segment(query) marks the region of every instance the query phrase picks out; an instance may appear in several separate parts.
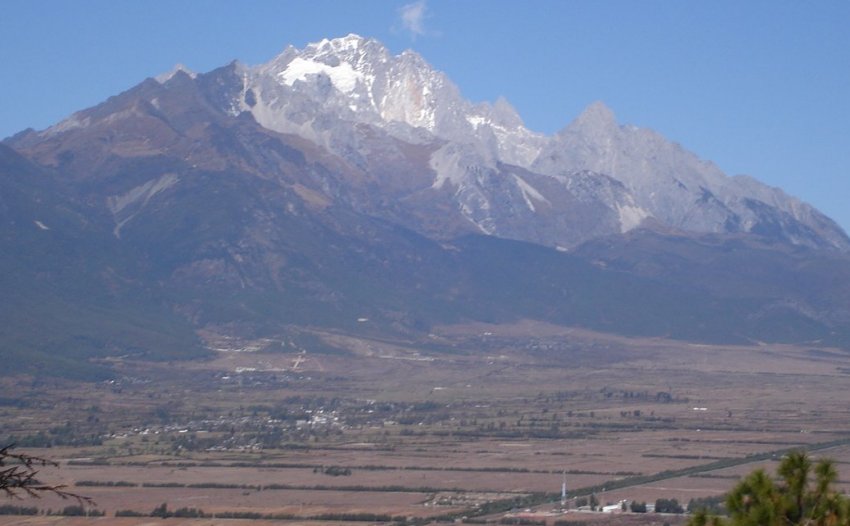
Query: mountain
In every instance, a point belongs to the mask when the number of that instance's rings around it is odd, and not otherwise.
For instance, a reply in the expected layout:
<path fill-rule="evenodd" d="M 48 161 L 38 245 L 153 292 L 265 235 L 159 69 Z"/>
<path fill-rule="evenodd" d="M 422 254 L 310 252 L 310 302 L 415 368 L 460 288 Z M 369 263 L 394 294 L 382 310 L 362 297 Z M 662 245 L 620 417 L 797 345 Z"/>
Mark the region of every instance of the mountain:
<path fill-rule="evenodd" d="M 352 35 L 344 38 L 322 41 L 300 50 L 290 47 L 266 65 L 243 69 L 243 89 L 232 94 L 230 106 L 234 111 L 248 111 L 266 128 L 300 135 L 352 160 L 361 161 L 363 150 L 356 140 L 358 133 L 338 121 L 370 125 L 407 142 L 435 144 L 429 160 L 434 190 L 448 185 L 454 193 L 454 207 L 482 233 L 555 245 L 570 246 L 604 232 L 626 232 L 650 217 L 666 225 L 694 232 L 752 232 L 783 237 L 796 245 L 850 249 L 850 240 L 837 225 L 808 205 L 747 177 L 729 178 L 715 167 L 651 131 L 618 125 L 611 110 L 596 102 L 560 133 L 550 138 L 528 131 L 514 109 L 502 98 L 495 105 L 473 104 L 463 99 L 457 87 L 411 51 L 393 57 L 377 42 Z M 590 214 L 604 219 L 592 225 L 580 220 Z M 578 205 L 591 208 L 571 216 L 564 213 Z M 534 229 L 522 228 L 519 224 L 534 223 Z"/>
<path fill-rule="evenodd" d="M 76 190 L 57 179 L 56 174 L 30 162 L 0 143 L 0 287 L 4 300 L 0 304 L 0 316 L 4 321 L 0 334 L 0 357 L 8 372 L 54 374 L 90 378 L 108 374 L 107 368 L 86 360 L 120 356 L 158 360 L 196 357 L 206 354 L 192 327 L 174 314 L 170 306 L 155 296 L 143 280 L 144 264 L 132 250 L 116 245 L 110 229 L 98 210 L 72 197 Z"/>
<path fill-rule="evenodd" d="M 594 103 L 572 123 L 554 137 L 533 164 L 534 170 L 555 176 L 577 168 L 610 175 L 627 187 L 635 205 L 623 213 L 622 230 L 627 231 L 644 218 L 651 217 L 667 226 L 700 233 L 723 233 L 748 232 L 785 240 L 795 245 L 848 250 L 848 236 L 831 220 L 812 207 L 786 194 L 779 189 L 766 186 L 749 177 L 727 177 L 714 164 L 704 161 L 650 130 L 618 125 L 612 112 L 601 103 Z"/>
<path fill-rule="evenodd" d="M 264 129 L 298 137 L 338 157 L 359 176 L 357 180 L 344 180 L 338 188 L 360 210 L 403 225 L 432 238 L 448 239 L 471 232 L 569 248 L 602 235 L 627 232 L 645 222 L 697 233 L 749 233 L 781 239 L 796 245 L 845 251 L 850 249 L 850 239 L 833 221 L 805 203 L 747 177 L 728 177 L 714 166 L 650 130 L 618 125 L 610 109 L 596 102 L 561 132 L 550 138 L 527 130 L 508 101 L 474 104 L 464 99 L 451 81 L 410 50 L 394 57 L 378 41 L 352 35 L 308 45 L 301 51 L 290 46 L 268 63 L 250 68 L 237 62 L 205 75 L 196 75 L 181 67 L 160 77 L 160 84 L 174 89 L 183 82 L 197 82 L 205 102 L 224 119 L 250 115 Z M 22 152 L 56 136 L 76 135 L 112 114 L 100 107 L 77 114 L 42 133 L 11 141 Z M 363 192 L 364 179 L 377 186 L 378 191 Z M 156 109 L 157 97 L 149 96 L 144 101 Z"/>
<path fill-rule="evenodd" d="M 412 51 L 394 57 L 377 41 L 350 36 L 289 49 L 268 63 L 252 67 L 235 62 L 201 75 L 182 67 L 138 85 L 43 131 L 27 130 L 3 142 L 0 158 L 4 203 L 3 265 L 9 278 L 1 282 L 12 310 L 34 330 L 14 337 L 0 334 L 0 353 L 24 344 L 47 355 L 65 353 L 33 336 L 46 326 L 53 335 L 74 334 L 84 357 L 144 356 L 152 358 L 203 353 L 196 334 L 280 338 L 313 326 L 417 338 L 435 324 L 479 320 L 498 322 L 530 318 L 618 333 L 728 342 L 781 341 L 845 345 L 849 340 L 850 292 L 844 287 L 850 241 L 837 225 L 810 206 L 750 178 L 733 178 L 651 131 L 617 124 L 611 111 L 598 102 L 552 138 L 529 131 L 508 102 L 474 104 L 462 98 L 457 87 Z M 65 328 L 66 315 L 42 315 L 67 309 L 91 314 Z M 114 328 L 139 320 L 141 332 Z"/>

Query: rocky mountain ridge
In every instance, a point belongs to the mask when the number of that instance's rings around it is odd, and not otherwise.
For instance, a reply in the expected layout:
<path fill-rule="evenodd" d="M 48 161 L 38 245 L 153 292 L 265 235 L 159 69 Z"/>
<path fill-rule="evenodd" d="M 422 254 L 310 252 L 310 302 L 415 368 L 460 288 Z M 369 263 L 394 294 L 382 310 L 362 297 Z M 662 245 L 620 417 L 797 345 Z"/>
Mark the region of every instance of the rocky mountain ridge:
<path fill-rule="evenodd" d="M 267 130 L 298 136 L 337 155 L 352 168 L 370 174 L 384 172 L 378 193 L 388 186 L 400 189 L 392 197 L 402 208 L 389 215 L 366 196 L 359 208 L 401 223 L 428 236 L 443 239 L 474 232 L 568 248 L 599 236 L 627 232 L 647 221 L 693 233 L 752 233 L 775 237 L 797 245 L 850 251 L 850 239 L 834 222 L 809 205 L 748 177 L 727 177 L 718 168 L 650 130 L 619 125 L 610 109 L 598 101 L 554 137 L 529 131 L 507 101 L 473 104 L 462 97 L 459 88 L 412 50 L 393 56 L 380 42 L 351 34 L 342 38 L 321 40 L 300 50 L 290 46 L 269 62 L 252 68 L 238 63 L 195 78 L 182 67 L 159 79 L 165 87 L 188 80 L 205 85 L 210 103 L 233 118 L 246 113 Z M 72 131 L 92 118 L 82 112 L 40 134 L 43 138 Z M 427 228 L 437 210 L 452 217 Z"/>
<path fill-rule="evenodd" d="M 554 138 L 528 131 L 516 111 L 502 98 L 495 105 L 469 103 L 445 75 L 433 69 L 416 53 L 408 51 L 394 57 L 379 42 L 350 34 L 342 39 L 324 40 L 300 50 L 290 47 L 268 64 L 244 69 L 245 89 L 238 108 L 252 113 L 260 124 L 274 130 L 295 133 L 316 141 L 321 135 L 315 121 L 293 119 L 291 92 L 303 93 L 317 106 L 307 114 L 376 126 L 405 141 L 429 141 L 419 131 L 445 142 L 431 154 L 429 165 L 434 170 L 433 188 L 451 185 L 457 206 L 482 233 L 525 239 L 502 218 L 516 209 L 517 200 L 535 214 L 537 205 L 550 205 L 538 189 L 515 172 L 508 176 L 511 196 L 489 194 L 489 178 L 504 178 L 505 164 L 550 177 L 583 202 L 596 202 L 600 217 L 616 212 L 617 225 L 610 225 L 608 232 L 626 232 L 650 217 L 668 226 L 695 232 L 780 232 L 790 243 L 849 249 L 847 236 L 830 220 L 806 204 L 751 179 L 729 178 L 709 162 L 705 162 L 650 130 L 618 125 L 612 112 L 600 102 L 595 103 Z M 570 245 L 570 238 L 553 232 L 536 241 L 552 245 Z M 346 153 L 344 141 L 324 140 L 322 144 L 339 153 Z M 507 198 L 513 202 L 512 210 L 499 210 L 496 203 Z M 590 171 L 598 175 L 594 185 L 586 184 Z M 622 188 L 612 188 L 605 176 L 621 184 Z M 587 225 L 577 224 L 576 230 L 588 230 Z"/>
<path fill-rule="evenodd" d="M 495 323 L 526 318 L 623 334 L 738 343 L 781 341 L 819 345 L 850 345 L 850 266 L 847 235 L 813 208 L 748 178 L 732 178 L 651 131 L 619 125 L 608 108 L 596 103 L 560 133 L 550 138 L 528 131 L 507 103 L 472 105 L 449 80 L 411 52 L 392 57 L 378 42 L 351 36 L 286 51 L 269 63 L 251 68 L 235 62 L 199 75 L 182 68 L 140 84 L 43 131 L 26 130 L 0 145 L 0 210 L 5 315 L 18 321 L 0 339 L 0 353 L 29 348 L 44 360 L 70 345 L 78 355 L 101 358 L 120 356 L 167 357 L 204 352 L 193 334 L 283 338 L 313 326 L 409 338 L 423 337 L 433 325 L 474 320 Z"/>

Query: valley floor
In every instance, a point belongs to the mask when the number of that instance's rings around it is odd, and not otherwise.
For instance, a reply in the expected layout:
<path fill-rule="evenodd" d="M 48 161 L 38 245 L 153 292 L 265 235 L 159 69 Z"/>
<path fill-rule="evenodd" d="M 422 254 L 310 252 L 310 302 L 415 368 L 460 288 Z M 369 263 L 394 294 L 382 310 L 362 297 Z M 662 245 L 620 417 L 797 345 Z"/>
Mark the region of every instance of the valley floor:
<path fill-rule="evenodd" d="M 847 390 L 850 354 L 837 350 L 768 345 L 717 347 L 670 341 L 619 338 L 526 321 L 512 326 L 469 325 L 439 328 L 427 341 L 386 341 L 313 330 L 324 351 L 274 352 L 275 341 L 221 343 L 214 360 L 171 364 L 115 362 L 118 378 L 98 384 L 11 376 L 0 378 L 0 439 L 17 443 L 19 450 L 60 461 L 59 469 L 44 468 L 38 477 L 93 498 L 104 518 L 0 515 L 0 524 L 310 524 L 423 523 L 463 519 L 504 524 L 678 524 L 686 519 L 663 514 L 558 513 L 561 484 L 565 479 L 572 499 L 593 495 L 602 504 L 675 498 L 686 507 L 691 499 L 721 495 L 757 466 L 773 470 L 777 459 L 789 449 L 804 448 L 837 461 L 840 489 L 850 489 L 850 394 Z M 196 510 L 217 518 L 114 517 L 117 511 L 147 514 L 165 502 L 168 512 Z M 75 503 L 47 497 L 0 503 L 57 512 Z"/>

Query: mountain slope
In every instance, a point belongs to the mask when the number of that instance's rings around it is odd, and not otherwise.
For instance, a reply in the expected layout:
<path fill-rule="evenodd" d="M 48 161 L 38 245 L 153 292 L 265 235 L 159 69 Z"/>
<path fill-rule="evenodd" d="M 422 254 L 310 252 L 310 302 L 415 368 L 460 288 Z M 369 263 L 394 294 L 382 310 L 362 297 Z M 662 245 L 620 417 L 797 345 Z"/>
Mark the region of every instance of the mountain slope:
<path fill-rule="evenodd" d="M 640 215 L 653 218 L 667 226 L 694 232 L 732 233 L 749 232 L 784 240 L 792 244 L 821 248 L 837 248 L 846 251 L 850 245 L 847 235 L 831 220 L 807 204 L 747 177 L 729 178 L 713 164 L 702 160 L 650 130 L 618 125 L 612 112 L 601 103 L 594 103 L 572 123 L 553 138 L 533 164 L 533 169 L 546 174 L 557 175 L 576 170 L 588 170 L 607 174 L 621 182 L 628 188 Z"/>
<path fill-rule="evenodd" d="M 776 341 L 848 346 L 850 264 L 847 237 L 834 223 L 803 203 L 749 179 L 729 177 L 650 131 L 619 126 L 608 109 L 596 104 L 562 133 L 549 138 L 529 132 L 506 102 L 477 106 L 461 98 L 458 89 L 411 51 L 393 58 L 379 43 L 351 36 L 287 51 L 272 61 L 253 68 L 233 63 L 203 75 L 180 70 L 135 86 L 46 130 L 21 132 L 0 149 L 3 294 L 10 299 L 3 308 L 16 329 L 0 336 L 4 351 L 20 358 L 30 349 L 42 364 L 55 355 L 76 363 L 82 358 L 126 355 L 154 358 L 202 355 L 194 333 L 281 338 L 306 326 L 418 338 L 436 324 L 478 320 L 498 322 L 529 318 L 623 334 L 718 342 Z"/>
<path fill-rule="evenodd" d="M 54 175 L 32 164 L 4 145 L 0 145 L 0 286 L 4 299 L 0 306 L 0 316 L 4 321 L 0 334 L 0 359 L 7 364 L 16 364 L 10 371 L 33 373 L 59 373 L 65 375 L 89 377 L 106 373 L 106 369 L 86 364 L 88 359 L 122 356 L 151 359 L 187 358 L 204 354 L 190 326 L 178 317 L 139 280 L 139 267 L 132 256 L 115 246 L 109 231 L 98 227 L 98 212 L 75 201 L 73 189 L 56 181 Z"/>
<path fill-rule="evenodd" d="M 587 222 L 559 214 L 577 199 L 598 211 L 599 216 L 616 215 L 617 223 L 604 227 L 607 233 L 628 231 L 650 217 L 668 226 L 696 232 L 751 232 L 768 236 L 778 236 L 794 244 L 850 250 L 850 240 L 836 224 L 806 204 L 748 178 L 729 178 L 715 167 L 651 131 L 617 125 L 611 110 L 596 102 L 560 134 L 550 138 L 528 131 L 507 101 L 475 105 L 462 98 L 457 87 L 412 51 L 393 57 L 379 42 L 352 35 L 343 38 L 322 41 L 300 50 L 290 47 L 269 63 L 254 68 L 242 67 L 242 91 L 234 93 L 228 107 L 234 112 L 247 111 L 265 128 L 297 134 L 346 157 L 363 155 L 357 143 L 358 129 L 353 123 L 370 125 L 408 143 L 438 143 L 430 158 L 434 188 L 451 187 L 455 208 L 482 233 L 555 245 L 571 245 L 594 236 L 575 235 L 587 229 Z M 549 190 L 556 185 L 560 189 L 548 214 L 540 214 L 528 196 L 540 195 L 535 186 L 504 173 L 506 164 L 547 176 Z M 544 231 L 537 239 L 524 237 L 517 225 L 538 214 Z M 530 213 L 516 220 L 513 215 L 524 202 Z M 503 191 L 493 195 L 493 179 L 503 181 Z M 611 193 L 609 178 L 621 184 L 620 191 Z M 577 184 L 586 190 L 577 197 L 572 190 Z M 587 178 L 598 179 L 592 186 L 584 183 Z"/>
<path fill-rule="evenodd" d="M 57 163 L 79 137 L 91 137 L 93 128 L 114 126 L 118 120 L 147 115 L 134 131 L 138 137 L 118 155 L 133 155 L 133 149 L 151 150 L 156 143 L 195 126 L 193 133 L 203 134 L 203 127 L 251 117 L 266 130 L 299 137 L 348 164 L 349 176 L 338 180 L 333 199 L 344 198 L 357 209 L 413 229 L 429 237 L 447 239 L 470 232 L 569 248 L 598 236 L 626 232 L 648 222 L 695 233 L 751 233 L 797 245 L 850 251 L 850 239 L 834 222 L 803 202 L 745 177 L 729 178 L 714 166 L 650 130 L 618 125 L 610 109 L 596 102 L 560 133 L 550 138 L 529 131 L 507 102 L 474 104 L 464 99 L 448 78 L 410 50 L 394 57 L 377 41 L 352 35 L 311 44 L 300 50 L 290 47 L 268 63 L 251 68 L 235 62 L 208 74 L 193 75 L 180 68 L 156 81 L 149 80 L 130 91 L 139 96 L 136 106 L 121 105 L 121 97 L 75 115 L 44 132 L 16 137 L 9 143 L 42 162 Z M 185 159 L 199 165 L 211 157 L 203 143 L 193 150 L 187 146 Z M 174 92 L 186 84 L 182 97 L 156 95 L 164 90 Z M 157 112 L 168 114 L 172 130 L 156 119 Z M 61 162 L 89 167 L 91 159 L 83 158 Z M 179 108 L 194 105 L 204 109 L 193 116 Z M 105 131 L 100 148 L 108 148 L 113 138 Z M 208 124 L 195 120 L 202 116 L 215 115 Z M 254 168 L 274 173 L 274 165 Z"/>

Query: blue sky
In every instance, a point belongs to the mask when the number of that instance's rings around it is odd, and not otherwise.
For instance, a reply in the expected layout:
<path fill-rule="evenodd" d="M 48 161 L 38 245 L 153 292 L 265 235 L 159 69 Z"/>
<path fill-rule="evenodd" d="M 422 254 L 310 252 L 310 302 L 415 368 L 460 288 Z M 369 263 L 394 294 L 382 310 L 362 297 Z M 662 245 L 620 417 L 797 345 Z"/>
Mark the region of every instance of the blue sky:
<path fill-rule="evenodd" d="M 180 63 L 203 73 L 237 58 L 250 65 L 268 61 L 290 43 L 296 46 L 352 32 L 379 39 L 395 53 L 411 47 L 450 76 L 467 98 L 478 102 L 504 96 L 517 108 L 529 128 L 551 134 L 564 126 L 592 101 L 601 100 L 614 110 L 620 122 L 654 129 L 732 174 L 746 173 L 812 203 L 850 231 L 850 2 L 844 0 L 808 2 L 784 0 L 710 1 L 652 0 L 537 0 L 313 1 L 125 0 L 4 0 L 0 28 L 0 138 L 29 127 L 41 129 Z"/>

